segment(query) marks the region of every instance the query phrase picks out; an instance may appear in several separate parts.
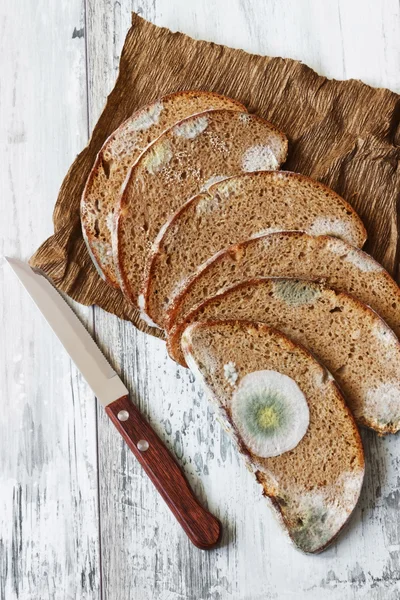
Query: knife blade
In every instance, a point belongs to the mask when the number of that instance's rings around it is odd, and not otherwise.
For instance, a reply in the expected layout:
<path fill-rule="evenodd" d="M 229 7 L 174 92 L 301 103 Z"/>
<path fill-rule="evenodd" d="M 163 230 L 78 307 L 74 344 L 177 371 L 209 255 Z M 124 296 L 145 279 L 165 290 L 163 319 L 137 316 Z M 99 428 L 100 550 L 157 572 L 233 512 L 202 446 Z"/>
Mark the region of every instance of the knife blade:
<path fill-rule="evenodd" d="M 115 426 L 124 439 L 163 498 L 193 544 L 202 549 L 210 549 L 218 543 L 221 533 L 221 525 L 218 519 L 200 505 L 175 459 L 130 399 L 128 390 L 77 316 L 52 284 L 40 271 L 33 269 L 26 263 L 15 258 L 5 257 L 11 267 L 59 339 Z"/>

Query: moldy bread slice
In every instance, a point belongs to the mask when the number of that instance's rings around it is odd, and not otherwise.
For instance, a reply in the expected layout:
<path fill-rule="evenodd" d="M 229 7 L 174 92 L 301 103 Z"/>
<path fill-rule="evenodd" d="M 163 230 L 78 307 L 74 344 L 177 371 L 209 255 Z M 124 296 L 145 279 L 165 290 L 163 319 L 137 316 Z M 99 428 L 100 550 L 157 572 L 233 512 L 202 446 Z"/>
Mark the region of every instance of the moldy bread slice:
<path fill-rule="evenodd" d="M 308 553 L 316 553 L 326 548 L 337 536 L 348 520 L 358 500 L 364 476 L 364 459 L 362 445 L 356 425 L 333 378 L 304 348 L 295 344 L 282 334 L 262 324 L 243 321 L 193 323 L 184 333 L 182 345 L 187 362 L 208 389 L 224 426 L 233 437 L 246 459 L 248 466 L 262 486 L 264 495 L 270 499 L 291 539 L 297 548 Z M 287 445 L 287 440 L 296 421 L 304 425 L 300 434 Z"/>

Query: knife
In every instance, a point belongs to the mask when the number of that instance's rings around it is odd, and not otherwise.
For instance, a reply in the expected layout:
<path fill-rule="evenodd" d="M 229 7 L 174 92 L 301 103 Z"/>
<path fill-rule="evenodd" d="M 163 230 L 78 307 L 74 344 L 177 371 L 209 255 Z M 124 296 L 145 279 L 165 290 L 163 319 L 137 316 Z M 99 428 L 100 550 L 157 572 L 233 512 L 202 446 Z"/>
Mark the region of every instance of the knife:
<path fill-rule="evenodd" d="M 221 525 L 218 519 L 200 505 L 175 459 L 135 406 L 130 400 L 128 390 L 118 375 L 110 365 L 93 339 L 76 315 L 49 280 L 39 271 L 31 268 L 28 264 L 15 258 L 6 257 L 7 261 L 59 339 L 115 426 L 174 515 L 193 544 L 202 549 L 210 549 L 218 543 L 221 533 Z"/>

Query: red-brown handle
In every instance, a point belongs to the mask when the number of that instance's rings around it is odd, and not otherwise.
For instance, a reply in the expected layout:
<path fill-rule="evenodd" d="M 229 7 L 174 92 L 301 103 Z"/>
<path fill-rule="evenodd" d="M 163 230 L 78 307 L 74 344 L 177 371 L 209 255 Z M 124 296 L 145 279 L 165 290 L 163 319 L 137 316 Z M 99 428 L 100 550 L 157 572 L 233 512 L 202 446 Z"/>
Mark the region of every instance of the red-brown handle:
<path fill-rule="evenodd" d="M 221 533 L 221 525 L 218 519 L 206 510 L 199 504 L 183 474 L 172 455 L 135 406 L 127 395 L 109 404 L 105 409 L 108 415 L 138 460 L 193 544 L 202 549 L 210 549 L 218 543 Z"/>

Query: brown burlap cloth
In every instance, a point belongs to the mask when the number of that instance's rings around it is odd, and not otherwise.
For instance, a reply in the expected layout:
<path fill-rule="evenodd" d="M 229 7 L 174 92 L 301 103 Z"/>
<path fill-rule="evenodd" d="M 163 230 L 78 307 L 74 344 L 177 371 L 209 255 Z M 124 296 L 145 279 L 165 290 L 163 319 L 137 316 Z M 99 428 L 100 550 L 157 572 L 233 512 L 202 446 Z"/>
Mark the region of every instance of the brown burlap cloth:
<path fill-rule="evenodd" d="M 324 182 L 350 202 L 364 220 L 369 236 L 367 248 L 394 276 L 398 276 L 397 252 L 398 248 L 400 189 L 400 96 L 386 89 L 374 89 L 356 80 L 342 81 L 328 80 L 298 61 L 260 56 L 202 41 L 158 27 L 133 14 L 132 26 L 127 35 L 121 57 L 118 78 L 87 146 L 74 161 L 62 184 L 54 211 L 54 234 L 37 251 L 30 262 L 44 271 L 53 281 L 57 287 L 82 304 L 89 305 L 95 304 L 120 317 L 131 321 L 141 330 L 157 335 L 156 331 L 145 325 L 134 308 L 127 303 L 120 292 L 107 286 L 99 277 L 91 262 L 82 237 L 79 216 L 80 197 L 93 162 L 104 141 L 135 110 L 162 95 L 183 89 L 202 89 L 218 92 L 241 101 L 247 108 L 274 123 L 286 133 L 289 139 L 289 158 L 284 168 L 305 174 Z"/>

